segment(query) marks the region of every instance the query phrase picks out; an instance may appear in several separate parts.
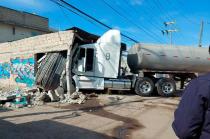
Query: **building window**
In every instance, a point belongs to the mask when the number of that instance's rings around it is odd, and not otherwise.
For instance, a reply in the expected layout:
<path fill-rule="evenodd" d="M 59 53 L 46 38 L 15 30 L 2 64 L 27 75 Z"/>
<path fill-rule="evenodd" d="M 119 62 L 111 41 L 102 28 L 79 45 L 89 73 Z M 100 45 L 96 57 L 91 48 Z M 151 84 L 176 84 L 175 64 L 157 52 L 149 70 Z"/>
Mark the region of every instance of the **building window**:
<path fill-rule="evenodd" d="M 14 26 L 12 29 L 13 35 L 17 34 L 16 33 L 16 28 Z"/>

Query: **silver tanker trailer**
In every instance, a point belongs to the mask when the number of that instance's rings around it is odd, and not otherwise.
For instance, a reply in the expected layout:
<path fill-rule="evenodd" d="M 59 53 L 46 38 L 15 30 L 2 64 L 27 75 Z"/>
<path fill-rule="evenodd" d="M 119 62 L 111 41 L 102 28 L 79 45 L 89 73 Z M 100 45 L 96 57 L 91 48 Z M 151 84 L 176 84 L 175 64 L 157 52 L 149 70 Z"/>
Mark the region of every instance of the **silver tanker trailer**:
<path fill-rule="evenodd" d="M 144 44 L 137 44 L 130 48 L 126 56 L 127 60 L 124 64 L 129 66 L 130 72 L 121 64 L 123 55 L 126 50 L 126 45 L 121 43 L 120 31 L 116 30 L 109 30 L 95 42 L 87 45 L 80 40 L 80 44 L 77 43 L 73 49 L 71 70 L 72 80 L 73 78 L 72 84 L 67 84 L 70 86 L 74 86 L 77 91 L 86 90 L 132 90 L 139 95 L 144 96 L 151 96 L 156 88 L 159 95 L 164 96 L 170 96 L 174 94 L 176 90 L 176 85 L 178 81 L 181 82 L 181 88 L 183 88 L 186 82 L 196 77 L 196 73 L 204 73 L 210 71 L 210 57 L 208 48 L 185 47 L 179 46 L 156 45 Z"/>
<path fill-rule="evenodd" d="M 132 47 L 129 50 L 127 58 L 127 62 L 130 68 L 131 72 L 139 75 L 136 82 L 135 90 L 137 94 L 146 96 L 151 94 L 156 86 L 158 94 L 165 96 L 171 96 L 175 92 L 176 88 L 176 81 L 180 81 L 181 85 L 183 89 L 185 81 L 192 79 L 198 75 L 195 73 L 203 73 L 210 72 L 210 59 L 209 48 L 194 47 L 190 47 L 163 45 L 141 44 L 137 44 Z"/>

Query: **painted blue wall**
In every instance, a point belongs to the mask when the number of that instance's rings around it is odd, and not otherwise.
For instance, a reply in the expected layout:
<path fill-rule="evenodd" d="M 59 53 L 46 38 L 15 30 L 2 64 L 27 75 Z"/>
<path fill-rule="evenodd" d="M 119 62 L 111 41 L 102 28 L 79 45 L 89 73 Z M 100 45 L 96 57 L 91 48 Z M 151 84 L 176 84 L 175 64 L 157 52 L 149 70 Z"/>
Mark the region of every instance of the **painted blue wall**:
<path fill-rule="evenodd" d="M 0 79 L 9 79 L 11 75 L 12 76 L 15 77 L 15 81 L 18 83 L 22 83 L 27 85 L 25 86 L 31 87 L 33 86 L 35 81 L 34 68 L 34 59 L 32 56 L 31 58 L 25 59 L 18 58 L 12 59 L 11 58 L 10 63 L 0 63 Z"/>
<path fill-rule="evenodd" d="M 0 79 L 9 79 L 10 77 L 10 63 L 0 63 Z"/>

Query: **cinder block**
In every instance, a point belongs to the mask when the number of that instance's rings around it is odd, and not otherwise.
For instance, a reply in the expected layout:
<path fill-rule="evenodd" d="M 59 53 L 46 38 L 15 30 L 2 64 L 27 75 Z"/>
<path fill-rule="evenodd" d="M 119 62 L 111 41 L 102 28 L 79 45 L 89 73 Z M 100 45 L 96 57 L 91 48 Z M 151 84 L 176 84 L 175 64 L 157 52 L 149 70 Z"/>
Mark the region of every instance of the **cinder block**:
<path fill-rule="evenodd" d="M 59 98 L 54 91 L 50 90 L 48 92 L 49 98 L 50 96 L 51 101 L 59 101 Z"/>

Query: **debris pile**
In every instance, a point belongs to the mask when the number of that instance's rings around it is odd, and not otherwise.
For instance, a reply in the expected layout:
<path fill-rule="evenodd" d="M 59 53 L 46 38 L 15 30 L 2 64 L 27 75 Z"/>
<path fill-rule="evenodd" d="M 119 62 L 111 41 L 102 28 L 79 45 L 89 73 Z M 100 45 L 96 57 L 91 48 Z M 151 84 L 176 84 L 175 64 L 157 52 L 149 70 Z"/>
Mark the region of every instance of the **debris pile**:
<path fill-rule="evenodd" d="M 74 92 L 73 94 L 69 96 L 67 93 L 65 96 L 65 98 L 62 102 L 61 100 L 62 103 L 77 104 L 81 104 L 85 102 L 86 98 L 86 96 L 80 92 Z"/>
<path fill-rule="evenodd" d="M 80 104 L 84 103 L 87 98 L 86 95 L 85 95 L 80 92 L 74 92 L 72 95 L 64 94 L 64 89 L 63 91 L 62 87 L 58 87 L 56 90 L 42 91 L 39 89 L 22 90 L 18 89 L 12 91 L 8 91 L 4 92 L 0 91 L 0 104 L 7 108 L 19 108 L 37 106 L 43 105 L 47 102 L 56 102 L 72 104 Z"/>
<path fill-rule="evenodd" d="M 16 89 L 16 90 L 5 92 L 0 91 L 0 104 L 4 104 L 5 107 L 20 108 L 24 107 L 28 105 L 28 95 L 23 91 L 19 89 Z"/>

